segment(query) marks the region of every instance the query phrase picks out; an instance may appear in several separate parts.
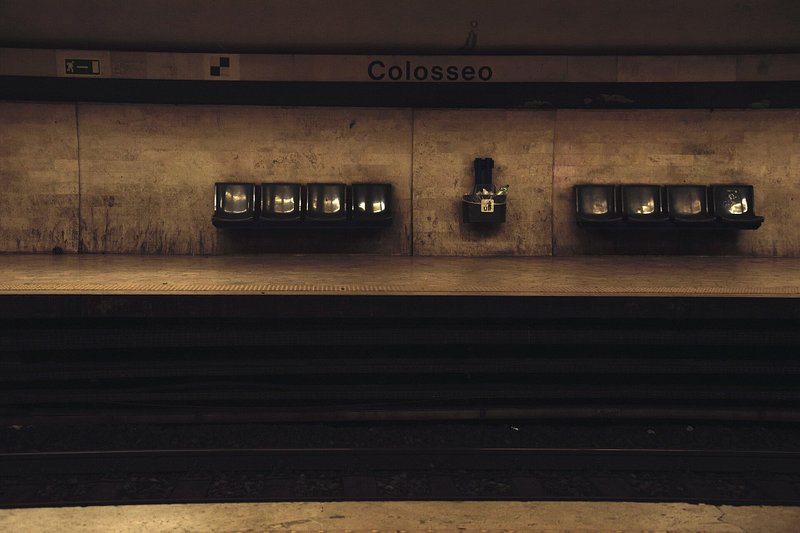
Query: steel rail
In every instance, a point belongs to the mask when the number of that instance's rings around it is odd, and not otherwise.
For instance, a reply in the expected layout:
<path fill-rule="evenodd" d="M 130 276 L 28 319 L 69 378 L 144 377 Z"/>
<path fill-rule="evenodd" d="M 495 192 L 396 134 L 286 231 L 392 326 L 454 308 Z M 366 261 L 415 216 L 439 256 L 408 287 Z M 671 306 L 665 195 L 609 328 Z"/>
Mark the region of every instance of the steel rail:
<path fill-rule="evenodd" d="M 258 501 L 405 500 L 547 500 L 685 502 L 723 504 L 800 505 L 800 452 L 660 449 L 443 448 L 415 449 L 279 448 L 273 449 L 182 449 L 0 453 L 0 507 Z M 392 491 L 387 489 L 397 478 L 419 480 L 417 492 Z"/>

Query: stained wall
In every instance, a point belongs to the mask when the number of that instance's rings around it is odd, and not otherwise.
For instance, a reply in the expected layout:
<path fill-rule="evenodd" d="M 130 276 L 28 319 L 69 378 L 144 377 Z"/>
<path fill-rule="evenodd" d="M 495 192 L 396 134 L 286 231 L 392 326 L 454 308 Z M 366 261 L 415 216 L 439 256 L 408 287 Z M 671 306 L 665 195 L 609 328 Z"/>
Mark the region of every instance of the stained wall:
<path fill-rule="evenodd" d="M 713 254 L 788 257 L 800 256 L 800 211 L 794 208 L 800 176 L 800 110 L 497 110 L 268 107 L 116 104 L 61 104 L 0 102 L 0 252 L 50 252 L 56 247 L 68 252 L 157 254 L 300 253 L 334 252 L 403 255 L 537 256 L 595 254 Z M 218 230 L 211 225 L 214 181 L 391 182 L 395 190 L 394 224 L 388 229 L 366 232 L 237 232 Z M 756 211 L 767 219 L 758 231 L 587 231 L 574 225 L 572 186 L 588 182 L 615 183 L 752 183 L 756 189 Z M 507 224 L 483 229 L 461 222 L 460 199 L 472 184 L 472 159 L 491 156 L 496 162 L 494 183 L 510 185 Z"/>
<path fill-rule="evenodd" d="M 553 179 L 553 244 L 556 255 L 595 254 L 716 254 L 762 256 L 800 256 L 800 210 L 796 208 L 800 195 L 800 110 L 733 110 L 711 111 L 678 110 L 596 111 L 564 111 L 558 112 Z M 651 230 L 604 231 L 579 229 L 574 223 L 573 185 L 581 183 L 717 184 L 753 184 L 755 188 L 755 212 L 765 217 L 765 223 L 757 231 Z"/>
<path fill-rule="evenodd" d="M 81 150 L 81 250 L 92 253 L 201 254 L 260 252 L 271 253 L 320 252 L 410 254 L 411 136 L 411 111 L 386 109 L 294 108 L 226 106 L 98 105 L 79 105 Z M 304 183 L 321 182 L 358 183 L 368 181 L 392 183 L 395 198 L 394 223 L 389 229 L 363 234 L 320 232 L 246 231 L 217 230 L 211 223 L 214 183 L 218 181 L 267 182 L 280 181 Z"/>
<path fill-rule="evenodd" d="M 79 175 L 78 147 L 75 106 L 70 104 L 40 104 L 0 103 L 0 252 L 52 252 L 53 249 L 74 252 L 78 251 Z"/>
<path fill-rule="evenodd" d="M 413 173 L 414 252 L 418 255 L 549 255 L 551 251 L 551 237 L 553 142 L 556 111 L 507 110 L 420 110 L 414 114 Z M 474 186 L 474 160 L 477 156 L 494 158 L 493 183 L 499 187 L 508 183 L 510 192 L 505 224 L 489 225 L 463 223 L 460 198 Z"/>

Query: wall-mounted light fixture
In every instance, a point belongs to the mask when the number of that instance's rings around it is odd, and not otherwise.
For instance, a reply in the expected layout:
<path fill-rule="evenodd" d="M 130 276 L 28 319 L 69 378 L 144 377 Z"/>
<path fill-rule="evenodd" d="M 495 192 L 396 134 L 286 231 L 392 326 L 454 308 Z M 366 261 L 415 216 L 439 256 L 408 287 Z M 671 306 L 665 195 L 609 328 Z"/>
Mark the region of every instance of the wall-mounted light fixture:
<path fill-rule="evenodd" d="M 351 207 L 351 214 L 353 222 L 382 223 L 391 222 L 392 212 L 392 184 L 386 184 L 370 183 L 368 184 L 353 184 L 351 187 L 351 194 L 352 198 Z"/>
<path fill-rule="evenodd" d="M 682 225 L 702 225 L 712 223 L 715 219 L 714 215 L 710 212 L 707 191 L 707 187 L 696 185 L 680 185 L 676 186 L 666 186 L 669 218 L 677 224 Z"/>
<path fill-rule="evenodd" d="M 627 222 L 636 223 L 645 223 L 649 224 L 666 222 L 668 218 L 666 214 L 661 186 L 655 185 L 622 185 L 621 189 L 622 211 L 623 217 Z"/>
<path fill-rule="evenodd" d="M 594 226 L 611 225 L 616 225 L 622 222 L 616 185 L 576 185 L 575 190 L 576 209 L 578 224 L 582 225 L 586 224 Z"/>
<path fill-rule="evenodd" d="M 262 183 L 261 187 L 259 220 L 267 222 L 285 222 L 300 221 L 302 213 L 302 187 L 300 184 L 288 183 Z"/>
<path fill-rule="evenodd" d="M 764 217 L 755 215 L 754 198 L 754 191 L 751 185 L 713 185 L 712 193 L 715 215 L 721 224 L 744 229 L 757 229 L 763 221 Z"/>
<path fill-rule="evenodd" d="M 212 222 L 216 227 L 226 227 L 250 225 L 255 221 L 256 198 L 256 188 L 254 183 L 215 183 L 215 207 Z"/>

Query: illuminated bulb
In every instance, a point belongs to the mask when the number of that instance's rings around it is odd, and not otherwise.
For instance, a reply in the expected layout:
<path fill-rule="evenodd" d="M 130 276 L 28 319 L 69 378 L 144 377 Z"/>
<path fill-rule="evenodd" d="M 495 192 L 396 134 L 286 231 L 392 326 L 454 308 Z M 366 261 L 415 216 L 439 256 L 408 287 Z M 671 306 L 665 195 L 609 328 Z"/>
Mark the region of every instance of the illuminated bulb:
<path fill-rule="evenodd" d="M 636 214 L 651 214 L 655 211 L 655 206 L 654 199 L 650 198 L 647 203 L 636 209 Z"/>
<path fill-rule="evenodd" d="M 579 209 L 582 214 L 599 215 L 604 215 L 608 214 L 611 208 L 610 206 L 608 188 L 587 187 L 579 192 L 579 200 L 580 204 Z"/>
<path fill-rule="evenodd" d="M 733 215 L 741 215 L 749 211 L 748 210 L 747 199 L 742 197 L 738 190 L 730 190 L 728 193 L 723 204 L 724 209 L 729 213 Z"/>
<path fill-rule="evenodd" d="M 372 207 L 372 212 L 375 213 L 379 213 L 385 211 L 386 207 L 385 208 L 385 203 L 382 201 L 376 201 L 378 202 L 373 202 Z"/>
<path fill-rule="evenodd" d="M 727 209 L 730 214 L 739 215 L 746 213 L 748 211 L 747 202 L 746 198 L 742 198 L 740 201 L 736 201 L 726 204 Z"/>

